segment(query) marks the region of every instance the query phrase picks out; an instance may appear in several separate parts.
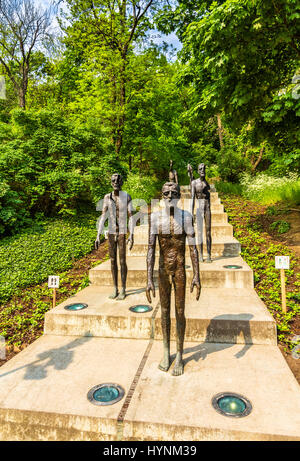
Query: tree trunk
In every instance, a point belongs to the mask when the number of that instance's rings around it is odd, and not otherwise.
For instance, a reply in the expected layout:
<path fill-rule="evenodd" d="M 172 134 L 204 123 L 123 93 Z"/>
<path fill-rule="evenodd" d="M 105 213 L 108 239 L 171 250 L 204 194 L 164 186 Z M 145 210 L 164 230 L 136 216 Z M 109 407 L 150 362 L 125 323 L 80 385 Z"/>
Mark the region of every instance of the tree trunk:
<path fill-rule="evenodd" d="M 222 125 L 221 116 L 219 112 L 216 116 L 217 118 L 218 128 L 217 132 L 218 131 L 219 140 L 220 144 L 220 148 L 223 148 L 224 146 L 223 133 L 223 129 Z"/>
<path fill-rule="evenodd" d="M 259 155 L 255 162 L 254 158 L 251 159 L 251 165 L 252 163 L 251 170 L 253 174 L 255 170 L 260 162 L 261 161 L 264 150 L 264 144 L 263 144 L 259 152 Z"/>
<path fill-rule="evenodd" d="M 23 87 L 22 87 L 20 88 L 19 89 L 19 106 L 23 109 L 27 108 L 26 107 L 26 96 L 25 91 Z"/>

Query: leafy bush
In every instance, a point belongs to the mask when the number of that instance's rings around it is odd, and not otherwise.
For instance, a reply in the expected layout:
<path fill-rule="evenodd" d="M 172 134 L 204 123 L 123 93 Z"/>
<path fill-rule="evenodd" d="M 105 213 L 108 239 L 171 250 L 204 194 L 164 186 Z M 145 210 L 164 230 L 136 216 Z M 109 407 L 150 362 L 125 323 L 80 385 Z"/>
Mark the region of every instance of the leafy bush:
<path fill-rule="evenodd" d="M 249 161 L 242 153 L 235 149 L 235 146 L 228 143 L 221 149 L 219 154 L 218 161 L 218 167 L 219 173 L 221 180 L 230 182 L 237 183 L 241 174 L 249 170 L 250 166 Z"/>
<path fill-rule="evenodd" d="M 138 174 L 133 173 L 129 173 L 127 179 L 122 188 L 125 191 L 130 194 L 133 199 L 142 199 L 149 203 L 156 194 L 159 187 L 159 182 L 154 177 L 148 176 L 141 176 Z"/>
<path fill-rule="evenodd" d="M 270 176 L 264 173 L 260 173 L 254 177 L 244 173 L 240 181 L 243 188 L 243 195 L 247 198 L 258 201 L 263 204 L 273 204 L 280 201 L 299 204 L 300 202 L 300 180 L 297 174 L 290 172 L 288 176 L 279 178 L 279 177 Z"/>
<path fill-rule="evenodd" d="M 89 131 L 83 127 L 78 127 L 72 122 L 68 120 L 59 112 L 46 110 L 34 111 L 15 109 L 12 113 L 11 124 L 0 123 L 0 136 L 2 141 L 0 149 L 0 232 L 16 232 L 20 228 L 19 220 L 23 226 L 25 217 L 34 216 L 37 212 L 50 216 L 58 214 L 65 216 L 72 215 L 83 209 L 93 209 L 96 203 L 110 188 L 110 180 L 111 174 L 117 171 L 126 176 L 127 171 L 116 159 L 106 146 L 101 133 Z"/>
<path fill-rule="evenodd" d="M 279 221 L 275 221 L 269 225 L 272 230 L 278 230 L 276 231 L 280 234 L 288 232 L 289 228 L 290 230 L 290 225 L 288 222 L 281 220 L 277 220 Z"/>
<path fill-rule="evenodd" d="M 96 226 L 96 216 L 88 215 L 87 217 L 81 216 L 76 219 L 49 219 L 43 222 L 42 225 L 31 228 L 27 231 L 16 236 L 6 237 L 0 241 L 0 302 L 8 300 L 13 294 L 17 294 L 22 288 L 36 284 L 45 281 L 48 276 L 65 270 L 71 267 L 74 260 L 79 257 L 88 253 L 92 248 L 97 233 Z"/>
<path fill-rule="evenodd" d="M 242 191 L 243 191 L 242 187 L 240 184 L 227 182 L 217 181 L 216 183 L 215 181 L 216 190 L 219 192 L 226 194 L 238 195 L 242 195 Z"/>

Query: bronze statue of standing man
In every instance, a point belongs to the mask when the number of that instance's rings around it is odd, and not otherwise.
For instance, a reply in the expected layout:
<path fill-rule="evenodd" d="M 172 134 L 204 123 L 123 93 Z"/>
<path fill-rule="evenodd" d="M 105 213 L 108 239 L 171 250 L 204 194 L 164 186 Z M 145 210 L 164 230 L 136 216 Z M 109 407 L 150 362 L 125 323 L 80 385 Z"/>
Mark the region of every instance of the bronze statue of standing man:
<path fill-rule="evenodd" d="M 129 237 L 127 242 L 131 251 L 134 242 L 132 201 L 131 196 L 122 190 L 123 180 L 121 175 L 116 173 L 111 176 L 111 183 L 113 190 L 111 193 L 105 195 L 102 213 L 99 225 L 97 237 L 94 248 L 98 249 L 100 242 L 100 237 L 102 233 L 106 219 L 108 219 L 109 230 L 108 231 L 109 253 L 111 264 L 111 268 L 114 287 L 114 291 L 109 297 L 112 299 L 124 300 L 126 296 L 127 264 L 126 263 L 126 246 L 127 224 L 127 215 L 129 218 Z M 118 278 L 117 249 L 119 246 L 119 253 L 122 287 L 120 293 L 118 289 Z"/>
<path fill-rule="evenodd" d="M 192 203 L 192 207 L 191 212 L 194 217 L 194 212 L 195 202 L 197 198 L 198 205 L 196 213 L 196 219 L 198 232 L 198 236 L 200 249 L 200 261 L 203 262 L 203 218 L 205 222 L 206 236 L 207 258 L 206 262 L 212 262 L 211 257 L 211 219 L 210 196 L 210 186 L 205 178 L 206 170 L 206 166 L 202 162 L 198 167 L 199 178 L 192 181 L 191 186 Z"/>
<path fill-rule="evenodd" d="M 148 280 L 146 292 L 147 298 L 151 304 L 151 290 L 155 298 L 155 288 L 153 278 L 153 274 L 155 259 L 155 251 L 157 236 L 160 248 L 159 269 L 159 289 L 161 308 L 161 318 L 164 352 L 162 360 L 159 365 L 159 370 L 166 371 L 170 368 L 170 329 L 171 323 L 170 319 L 171 289 L 173 284 L 175 293 L 175 304 L 177 339 L 177 353 L 172 375 L 177 376 L 183 374 L 183 347 L 186 323 L 185 314 L 185 303 L 186 281 L 185 260 L 186 238 L 188 239 L 193 270 L 193 279 L 191 285 L 191 293 L 197 287 L 196 299 L 199 299 L 201 286 L 200 285 L 198 253 L 195 243 L 195 235 L 192 216 L 189 212 L 176 207 L 180 197 L 180 188 L 178 184 L 169 182 L 163 185 L 162 191 L 165 207 L 161 210 L 151 214 L 147 260 L 147 274 Z"/>
<path fill-rule="evenodd" d="M 169 178 L 169 182 L 172 182 L 178 184 L 178 176 L 177 172 L 173 167 L 173 162 L 174 161 L 170 160 Z"/>

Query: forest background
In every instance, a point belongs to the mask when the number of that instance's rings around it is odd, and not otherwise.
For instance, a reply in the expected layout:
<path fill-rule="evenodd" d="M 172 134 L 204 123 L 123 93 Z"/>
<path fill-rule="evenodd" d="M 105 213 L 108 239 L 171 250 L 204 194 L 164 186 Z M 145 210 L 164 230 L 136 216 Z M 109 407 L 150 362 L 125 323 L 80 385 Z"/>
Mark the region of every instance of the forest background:
<path fill-rule="evenodd" d="M 186 168 L 188 162 L 195 168 L 200 161 L 208 164 L 208 176 L 226 182 L 251 184 L 255 175 L 265 172 L 269 177 L 289 177 L 299 193 L 298 175 L 300 166 L 299 131 L 300 100 L 299 33 L 300 4 L 294 0 L 159 1 L 151 0 L 66 0 L 51 3 L 28 0 L 0 0 L 0 74 L 2 78 L 2 96 L 0 106 L 0 236 L 17 233 L 37 220 L 57 216 L 72 216 L 95 209 L 95 204 L 110 188 L 110 174 L 116 171 L 122 173 L 126 181 L 124 188 L 135 197 L 150 199 L 167 176 L 170 158 L 174 161 L 181 183 L 188 183 Z M 165 43 L 153 40 L 153 32 L 168 34 L 175 32 L 183 46 L 178 54 Z"/>

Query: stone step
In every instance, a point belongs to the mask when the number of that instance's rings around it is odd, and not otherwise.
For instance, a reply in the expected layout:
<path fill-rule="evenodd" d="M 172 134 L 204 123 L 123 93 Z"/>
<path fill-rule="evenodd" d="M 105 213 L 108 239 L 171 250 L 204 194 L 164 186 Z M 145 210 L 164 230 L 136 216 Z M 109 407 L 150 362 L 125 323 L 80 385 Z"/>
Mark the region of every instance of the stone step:
<path fill-rule="evenodd" d="M 222 238 L 222 239 L 226 238 L 230 240 L 233 238 L 233 226 L 228 223 L 222 223 L 220 224 L 216 223 L 211 225 L 211 236 L 212 240 Z M 148 226 L 142 225 L 144 226 L 137 226 L 134 232 L 135 242 L 144 244 L 148 242 Z M 203 222 L 203 239 L 205 239 L 205 225 Z M 195 230 L 197 233 L 197 228 L 195 225 Z"/>
<path fill-rule="evenodd" d="M 161 341 L 121 339 L 44 335 L 1 367 L 0 372 L 0 440 L 5 441 L 93 441 L 116 440 L 132 441 L 151 440 L 176 441 L 189 440 L 193 441 L 300 440 L 300 388 L 277 347 L 265 345 L 251 346 L 246 350 L 238 344 L 203 343 L 198 344 L 186 342 L 184 346 L 184 374 L 179 377 L 171 376 L 171 370 L 166 373 L 159 370 L 158 366 L 162 353 Z M 221 415 L 211 405 L 212 397 L 224 391 L 236 392 L 248 398 L 252 405 L 252 412 L 244 418 L 234 418 Z M 93 405 L 87 398 L 88 390 L 102 383 L 116 383 L 123 387 L 126 395 L 114 405 L 102 406 Z M 176 345 L 171 341 L 171 354 L 175 353 Z M 124 402 L 128 411 L 121 413 Z"/>
<path fill-rule="evenodd" d="M 182 192 L 190 192 L 190 185 L 182 185 L 184 186 L 180 186 L 181 193 Z M 217 192 L 214 183 L 213 185 L 211 182 L 210 187 L 211 192 Z"/>
<path fill-rule="evenodd" d="M 220 199 L 217 192 L 211 192 L 210 195 L 210 200 L 211 204 L 215 204 L 220 203 Z M 190 191 L 186 191 L 188 192 L 181 192 L 181 200 L 184 199 L 191 199 L 191 195 Z"/>
<path fill-rule="evenodd" d="M 240 256 L 232 258 L 224 258 L 216 259 L 211 263 L 200 263 L 200 275 L 203 288 L 217 288 L 221 287 L 228 288 L 253 288 L 253 272 Z M 127 260 L 128 271 L 127 280 L 127 286 L 136 287 L 146 287 L 147 281 L 146 257 L 130 256 Z M 111 267 L 111 262 L 107 260 L 89 271 L 89 277 L 92 284 L 105 286 L 112 286 Z M 187 283 L 190 283 L 193 277 L 190 259 L 186 258 L 186 271 Z M 156 258 L 154 272 L 154 280 L 157 280 L 158 274 L 158 262 L 159 258 Z M 243 267 L 240 269 L 228 269 L 223 267 L 226 265 L 237 265 Z M 119 284 L 120 282 L 120 270 L 119 272 Z"/>
<path fill-rule="evenodd" d="M 80 336 L 86 335 L 96 337 L 146 339 L 162 339 L 161 324 L 161 309 L 154 310 L 160 296 L 157 289 L 157 296 L 152 301 L 153 310 L 145 313 L 133 313 L 128 309 L 137 304 L 148 305 L 144 288 L 138 289 L 127 288 L 127 298 L 122 301 L 108 299 L 112 291 L 111 287 L 103 287 L 91 285 L 46 313 L 45 322 L 45 334 Z M 188 285 L 185 309 L 186 321 L 186 340 L 193 342 L 216 342 L 250 344 L 277 344 L 276 324 L 264 305 L 253 289 L 219 289 L 203 288 L 199 300 L 195 301 L 195 295 L 189 293 L 190 289 Z M 176 329 L 174 295 L 172 292 L 171 317 L 171 339 L 176 340 Z M 63 308 L 68 304 L 77 302 L 86 303 L 88 307 L 80 311 L 69 311 Z"/>
<path fill-rule="evenodd" d="M 228 217 L 226 213 L 222 212 L 212 212 L 211 215 L 211 223 L 213 227 L 216 224 L 227 224 L 228 222 Z M 139 231 L 141 227 L 141 229 L 145 229 L 145 226 L 148 226 L 148 223 L 145 218 L 145 220 L 144 223 L 135 227 L 135 231 Z M 194 219 L 196 220 L 196 215 L 194 215 Z"/>
<path fill-rule="evenodd" d="M 223 257 L 232 257 L 239 256 L 241 249 L 241 245 L 234 237 L 230 238 L 226 237 L 224 238 L 214 239 L 212 242 L 212 248 L 211 250 L 212 254 L 212 258 Z M 135 240 L 135 244 L 130 252 L 127 246 L 127 256 L 146 256 L 148 249 L 148 243 L 137 243 Z M 204 237 L 204 246 L 203 244 L 204 257 L 208 256 L 207 255 L 205 239 Z M 189 257 L 189 248 L 187 243 L 186 246 L 186 256 Z M 159 253 L 159 247 L 157 244 L 156 251 L 156 255 L 160 254 Z"/>

